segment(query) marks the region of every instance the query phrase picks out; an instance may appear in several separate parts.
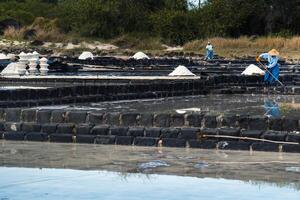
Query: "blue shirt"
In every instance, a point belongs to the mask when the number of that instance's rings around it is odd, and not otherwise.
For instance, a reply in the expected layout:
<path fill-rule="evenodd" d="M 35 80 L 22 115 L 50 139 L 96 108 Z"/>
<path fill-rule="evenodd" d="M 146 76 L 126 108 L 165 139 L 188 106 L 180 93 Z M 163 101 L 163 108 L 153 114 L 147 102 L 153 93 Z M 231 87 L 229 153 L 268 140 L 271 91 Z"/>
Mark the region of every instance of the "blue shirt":
<path fill-rule="evenodd" d="M 259 56 L 259 57 L 264 59 L 268 61 L 268 63 L 269 63 L 267 67 L 270 69 L 271 68 L 275 67 L 277 64 L 279 60 L 280 59 L 276 56 L 272 56 L 267 53 L 264 53 Z"/>

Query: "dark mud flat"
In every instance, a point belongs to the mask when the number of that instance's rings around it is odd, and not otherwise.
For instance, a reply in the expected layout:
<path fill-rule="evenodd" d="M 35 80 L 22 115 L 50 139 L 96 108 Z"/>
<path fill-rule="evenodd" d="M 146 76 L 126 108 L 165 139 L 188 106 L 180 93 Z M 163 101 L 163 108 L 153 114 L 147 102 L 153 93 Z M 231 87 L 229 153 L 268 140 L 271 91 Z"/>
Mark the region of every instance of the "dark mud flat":
<path fill-rule="evenodd" d="M 300 163 L 298 155 L 273 153 L 225 151 L 189 150 L 162 148 L 146 148 L 122 146 L 99 146 L 71 144 L 66 144 L 15 142 L 1 141 L 0 146 L 0 199 L 123 199 L 215 199 L 275 199 L 284 199 L 295 200 L 299 198 L 300 192 Z"/>

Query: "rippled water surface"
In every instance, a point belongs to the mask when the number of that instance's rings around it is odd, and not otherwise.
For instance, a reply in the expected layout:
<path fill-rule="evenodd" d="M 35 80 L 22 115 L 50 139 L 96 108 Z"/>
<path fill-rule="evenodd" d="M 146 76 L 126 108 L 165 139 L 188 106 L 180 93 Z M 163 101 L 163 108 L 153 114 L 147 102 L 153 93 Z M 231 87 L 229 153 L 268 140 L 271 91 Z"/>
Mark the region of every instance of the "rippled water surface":
<path fill-rule="evenodd" d="M 96 110 L 106 112 L 135 112 L 144 113 L 155 112 L 178 113 L 182 114 L 189 113 L 199 113 L 222 114 L 238 114 L 243 115 L 247 114 L 252 115 L 266 116 L 276 118 L 287 116 L 285 117 L 300 118 L 300 96 L 278 95 L 206 95 L 199 96 L 192 96 L 144 100 L 131 100 L 123 101 L 101 102 L 97 103 L 72 105 L 61 106 L 41 107 L 40 109 L 67 109 L 74 110 L 72 109 L 85 110 Z"/>
<path fill-rule="evenodd" d="M 160 175 L 130 174 L 125 174 L 102 171 L 85 171 L 62 169 L 50 169 L 0 168 L 0 199 L 29 199 L 33 200 L 38 199 L 103 199 L 118 200 L 127 199 L 134 200 L 142 199 L 146 200 L 161 199 L 170 199 L 174 200 L 191 199 L 201 199 L 230 200 L 235 199 L 254 200 L 267 199 L 280 200 L 284 199 L 293 200 L 299 199 L 300 192 L 288 186 L 283 187 L 269 184 L 257 184 L 253 182 L 220 179 L 185 177 L 180 176 Z"/>
<path fill-rule="evenodd" d="M 227 151 L 188 149 L 166 148 L 149 148 L 139 147 L 66 144 L 19 142 L 0 141 L 0 200 L 21 199 L 108 199 L 113 200 L 130 199 L 173 199 L 177 200 L 188 199 L 219 199 L 226 200 L 237 199 L 241 200 L 280 199 L 297 200 L 300 195 L 300 158 L 298 154 Z"/>

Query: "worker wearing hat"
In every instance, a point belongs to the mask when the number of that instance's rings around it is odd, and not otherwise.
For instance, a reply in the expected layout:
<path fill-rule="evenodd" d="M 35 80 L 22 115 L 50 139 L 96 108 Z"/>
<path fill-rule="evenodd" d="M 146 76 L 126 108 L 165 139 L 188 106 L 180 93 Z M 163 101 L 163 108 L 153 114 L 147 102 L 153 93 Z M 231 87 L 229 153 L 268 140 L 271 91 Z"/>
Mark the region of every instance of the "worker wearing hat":
<path fill-rule="evenodd" d="M 214 56 L 213 46 L 209 41 L 206 47 L 206 56 L 205 60 L 212 60 Z"/>
<path fill-rule="evenodd" d="M 269 53 L 264 53 L 257 57 L 256 61 L 259 62 L 263 59 L 267 61 L 268 61 L 267 71 L 266 72 L 264 77 L 264 81 L 268 84 L 273 85 L 277 78 L 278 81 L 280 70 L 280 66 L 278 62 L 279 60 L 279 52 L 275 49 L 273 49 L 268 52 Z M 272 75 L 270 74 L 271 72 L 272 74 Z"/>

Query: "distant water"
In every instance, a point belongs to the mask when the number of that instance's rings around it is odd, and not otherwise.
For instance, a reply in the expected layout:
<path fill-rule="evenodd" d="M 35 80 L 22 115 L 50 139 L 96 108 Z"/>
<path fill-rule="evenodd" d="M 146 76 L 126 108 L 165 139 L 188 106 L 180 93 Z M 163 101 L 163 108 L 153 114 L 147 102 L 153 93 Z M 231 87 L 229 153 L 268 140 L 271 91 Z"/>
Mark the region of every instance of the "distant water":
<path fill-rule="evenodd" d="M 0 170 L 0 200 L 22 200 L 26 199 L 35 200 L 41 199 L 46 200 L 60 199 L 65 200 L 83 199 L 94 200 L 98 199 L 105 200 L 166 200 L 198 200 L 202 199 L 217 200 L 264 200 L 266 199 L 279 200 L 285 199 L 290 200 L 299 200 L 300 192 L 288 186 L 278 186 L 270 184 L 263 184 L 261 185 L 243 181 L 207 178 L 199 178 L 164 175 L 130 174 L 101 171 L 87 171 L 59 169 L 12 168 L 1 167 Z"/>

